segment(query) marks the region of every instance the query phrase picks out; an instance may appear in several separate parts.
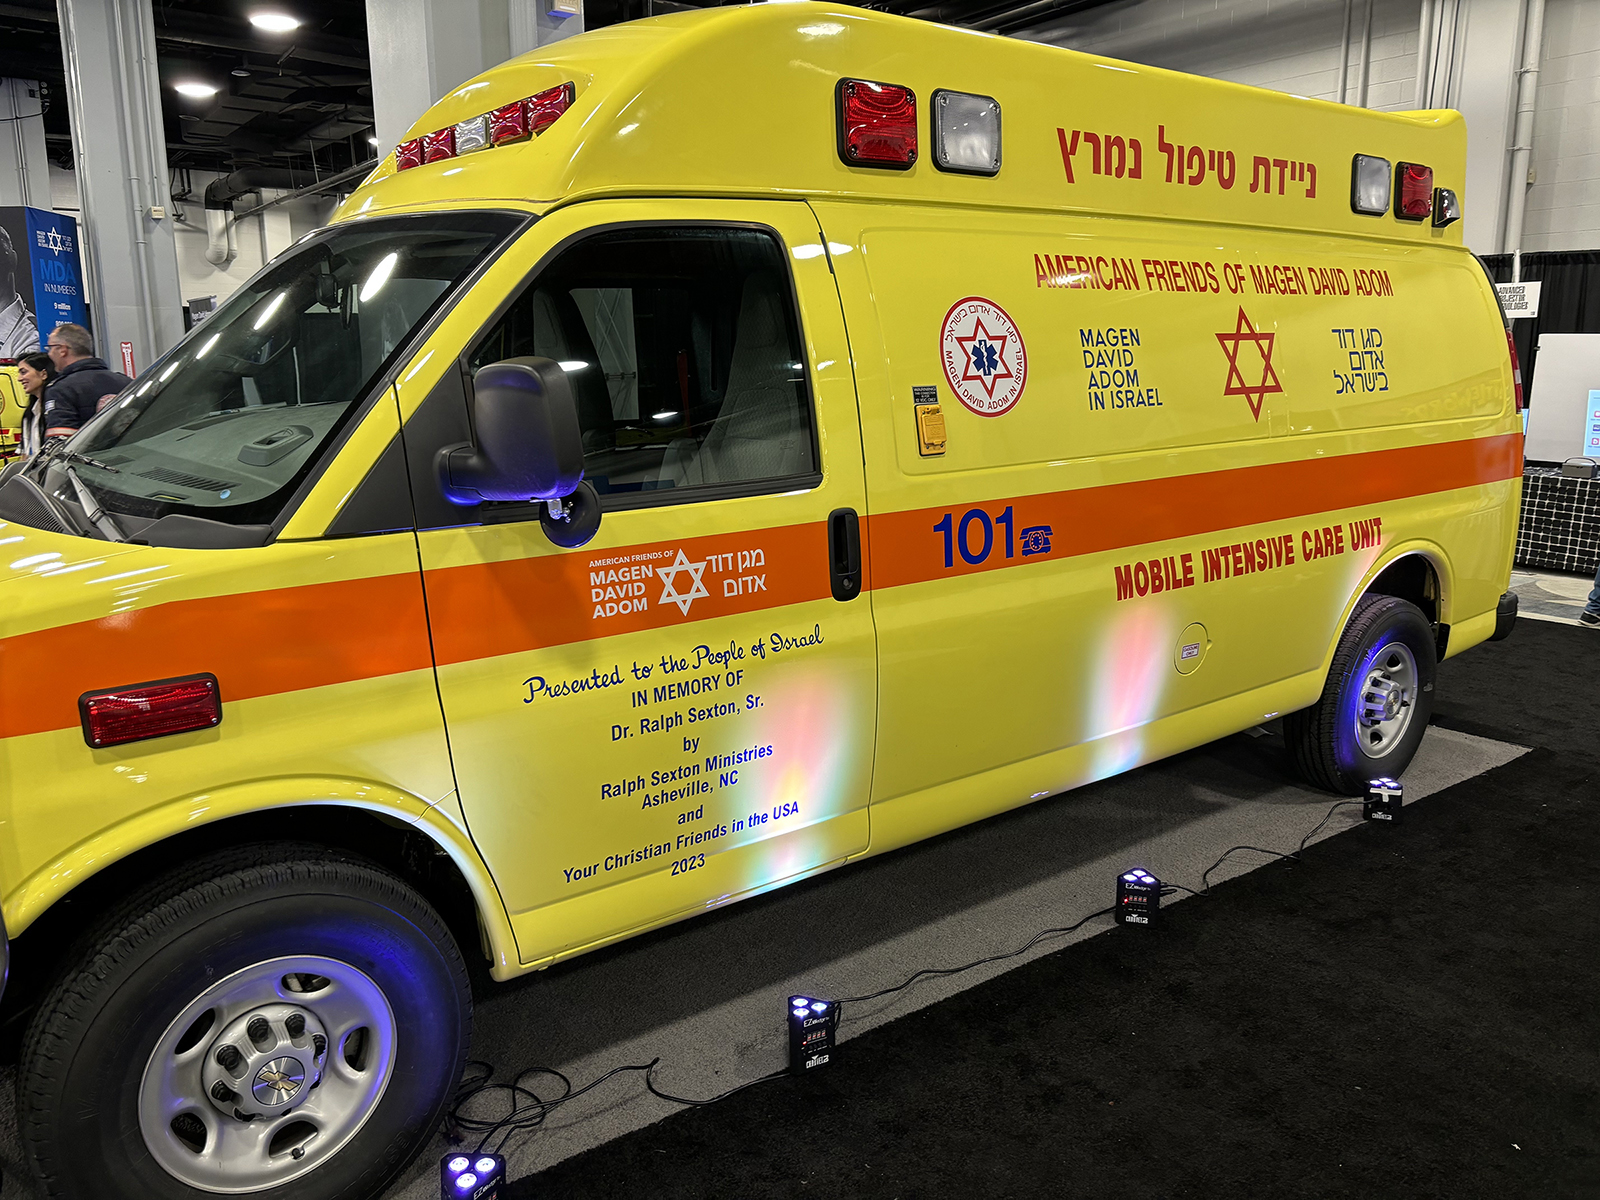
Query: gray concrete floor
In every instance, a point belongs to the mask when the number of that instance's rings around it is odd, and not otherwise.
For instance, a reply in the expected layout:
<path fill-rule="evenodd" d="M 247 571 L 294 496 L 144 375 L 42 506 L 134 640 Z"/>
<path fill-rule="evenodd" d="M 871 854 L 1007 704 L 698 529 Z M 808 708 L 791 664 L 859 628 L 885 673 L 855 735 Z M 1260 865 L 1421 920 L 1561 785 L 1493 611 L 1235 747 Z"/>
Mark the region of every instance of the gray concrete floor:
<path fill-rule="evenodd" d="M 1326 814 L 1333 798 L 1292 783 L 1276 731 L 1258 730 L 827 875 L 499 987 L 479 1003 L 472 1054 L 495 1063 L 501 1080 L 532 1064 L 558 1067 L 579 1086 L 615 1066 L 661 1058 L 658 1086 L 684 1096 L 708 1096 L 782 1066 L 785 999 L 791 994 L 857 995 L 896 983 L 922 967 L 958 964 L 1020 945 L 1042 928 L 1066 924 L 1111 902 L 1116 873 L 1138 864 L 1165 880 L 1199 889 L 1201 872 L 1227 847 L 1245 842 L 1287 852 Z M 541 1131 L 510 1143 L 511 1175 L 521 1177 L 680 1111 L 646 1093 L 638 1073 L 616 1078 L 553 1114 Z M 848 1039 L 1108 927 L 1102 919 L 1069 938 L 1051 939 L 1024 956 L 944 979 L 923 980 L 892 998 L 847 1008 L 838 1060 L 826 1070 L 849 1071 Z M 1431 728 L 1405 779 L 1408 804 L 1509 761 L 1526 751 L 1509 744 Z M 21 1200 L 34 1194 L 20 1181 L 11 1071 L 0 1073 L 0 1200 Z M 437 1196 L 438 1160 L 449 1148 L 440 1137 L 385 1200 L 429 1200 Z M 1242 852 L 1212 876 L 1213 884 L 1276 860 Z M 1321 836 L 1333 836 L 1360 822 L 1359 807 L 1345 807 L 1329 823 Z"/>
<path fill-rule="evenodd" d="M 1594 583 L 1592 576 L 1518 569 L 1512 573 L 1511 590 L 1519 596 L 1519 615 L 1539 620 L 1575 625 Z"/>

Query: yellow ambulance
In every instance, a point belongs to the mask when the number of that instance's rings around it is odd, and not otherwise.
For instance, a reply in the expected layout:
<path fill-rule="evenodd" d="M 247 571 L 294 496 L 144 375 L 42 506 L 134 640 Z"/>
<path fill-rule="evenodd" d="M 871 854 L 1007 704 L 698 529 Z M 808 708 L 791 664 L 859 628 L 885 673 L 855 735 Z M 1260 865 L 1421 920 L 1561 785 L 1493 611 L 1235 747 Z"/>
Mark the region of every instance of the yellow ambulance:
<path fill-rule="evenodd" d="M 29 398 L 22 388 L 14 360 L 0 360 L 0 459 L 11 458 L 20 453 L 22 445 L 21 429 Z"/>
<path fill-rule="evenodd" d="M 427 1141 L 460 1074 L 471 1019 L 465 957 L 482 954 L 499 980 L 1281 717 L 1296 763 L 1313 784 L 1344 794 L 1404 769 L 1427 725 L 1437 662 L 1510 628 L 1507 588 L 1519 500 L 1521 395 L 1494 289 L 1460 239 L 1466 132 L 1455 112 L 1372 113 L 844 7 L 792 2 L 665 17 L 594 32 L 500 66 L 443 97 L 336 215 L 250 281 L 59 452 L 0 488 L 7 603 L 0 607 L 0 888 L 15 968 L 7 1003 L 29 1019 L 19 1072 L 22 1139 L 52 1197 L 376 1196 Z"/>

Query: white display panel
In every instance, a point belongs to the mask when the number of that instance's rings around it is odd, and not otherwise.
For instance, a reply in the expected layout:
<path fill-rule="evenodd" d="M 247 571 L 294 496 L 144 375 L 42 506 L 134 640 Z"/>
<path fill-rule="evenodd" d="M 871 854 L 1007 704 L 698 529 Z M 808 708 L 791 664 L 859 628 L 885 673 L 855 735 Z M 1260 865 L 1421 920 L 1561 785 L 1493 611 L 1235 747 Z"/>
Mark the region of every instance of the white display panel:
<path fill-rule="evenodd" d="M 1542 334 L 1539 340 L 1530 395 L 1525 456 L 1529 460 L 1558 462 L 1580 455 L 1600 460 L 1600 334 Z"/>

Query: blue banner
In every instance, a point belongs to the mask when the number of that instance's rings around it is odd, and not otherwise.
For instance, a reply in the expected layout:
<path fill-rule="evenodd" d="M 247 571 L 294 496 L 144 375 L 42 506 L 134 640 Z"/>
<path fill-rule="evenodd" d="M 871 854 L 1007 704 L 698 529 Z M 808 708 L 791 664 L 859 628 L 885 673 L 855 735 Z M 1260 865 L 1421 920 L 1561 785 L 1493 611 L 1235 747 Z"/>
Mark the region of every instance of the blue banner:
<path fill-rule="evenodd" d="M 77 225 L 75 218 L 29 207 L 25 209 L 28 238 L 28 257 L 31 261 L 35 309 L 42 342 L 57 325 L 69 322 L 87 326 Z"/>

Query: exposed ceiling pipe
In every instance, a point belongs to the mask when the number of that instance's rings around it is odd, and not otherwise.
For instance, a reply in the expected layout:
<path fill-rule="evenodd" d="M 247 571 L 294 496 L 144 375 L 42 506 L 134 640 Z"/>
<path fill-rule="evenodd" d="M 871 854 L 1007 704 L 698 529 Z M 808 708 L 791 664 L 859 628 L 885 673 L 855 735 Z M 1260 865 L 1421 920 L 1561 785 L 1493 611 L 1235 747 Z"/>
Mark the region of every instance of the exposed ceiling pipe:
<path fill-rule="evenodd" d="M 1373 18 L 1373 0 L 1365 0 L 1362 34 L 1362 46 L 1358 80 L 1357 99 L 1358 106 L 1365 108 L 1368 102 L 1371 60 L 1371 42 Z"/>
<path fill-rule="evenodd" d="M 1521 249 L 1533 140 L 1538 77 L 1541 62 L 1545 0 L 1526 0 L 1523 45 L 1523 61 L 1519 73 L 1517 107 L 1512 145 L 1503 251 L 1519 254 Z"/>
<path fill-rule="evenodd" d="M 1348 103 L 1349 87 L 1349 57 L 1351 45 L 1352 13 L 1354 0 L 1345 0 L 1343 19 L 1343 27 L 1341 47 L 1341 61 L 1339 91 L 1339 103 L 1344 104 Z"/>
<path fill-rule="evenodd" d="M 258 213 L 268 208 L 293 200 L 334 190 L 347 183 L 354 183 L 372 171 L 382 160 L 375 158 L 354 166 L 311 185 L 294 190 L 264 201 L 253 207 L 238 211 L 235 215 L 235 220 Z"/>
<path fill-rule="evenodd" d="M 244 168 L 212 180 L 205 188 L 204 203 L 208 209 L 230 209 L 234 200 L 264 188 L 279 189 L 294 189 L 297 185 L 294 172 L 285 167 L 258 166 Z"/>
<path fill-rule="evenodd" d="M 1070 15 L 1102 6 L 1107 0 L 1034 0 L 1034 2 L 1015 7 L 984 18 L 964 23 L 977 30 L 1006 33 L 1038 25 L 1042 20 Z"/>
<path fill-rule="evenodd" d="M 293 177 L 286 168 L 264 167 L 246 168 L 215 179 L 207 185 L 204 195 L 204 212 L 207 237 L 206 260 L 216 266 L 225 267 L 237 257 L 237 239 L 236 228 L 238 221 L 285 202 L 334 189 L 347 182 L 353 182 L 371 171 L 380 160 L 373 159 L 311 185 L 288 191 L 270 199 L 259 199 L 259 195 L 264 188 L 292 187 Z M 234 200 L 253 193 L 258 195 L 258 202 L 254 206 L 234 212 Z"/>
<path fill-rule="evenodd" d="M 1420 13 L 1419 36 L 1414 107 L 1419 110 L 1431 107 L 1431 77 L 1433 66 L 1433 46 L 1435 38 L 1434 26 L 1436 22 L 1435 0 L 1422 0 Z"/>
<path fill-rule="evenodd" d="M 216 267 L 225 267 L 237 257 L 235 223 L 227 209 L 208 207 L 204 208 L 204 214 L 207 237 L 206 260 Z"/>

